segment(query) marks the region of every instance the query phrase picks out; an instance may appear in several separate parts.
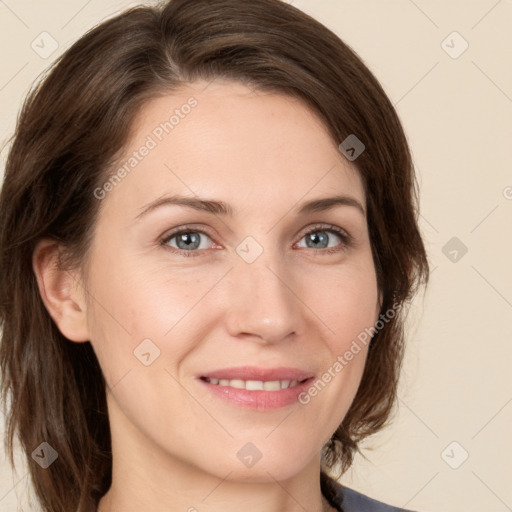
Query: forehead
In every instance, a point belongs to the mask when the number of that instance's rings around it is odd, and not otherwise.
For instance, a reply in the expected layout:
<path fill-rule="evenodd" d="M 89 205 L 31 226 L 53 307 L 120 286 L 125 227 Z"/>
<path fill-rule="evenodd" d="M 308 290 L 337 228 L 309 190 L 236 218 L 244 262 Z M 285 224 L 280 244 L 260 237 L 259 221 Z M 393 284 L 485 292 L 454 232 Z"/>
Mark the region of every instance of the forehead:
<path fill-rule="evenodd" d="M 365 205 L 362 182 L 358 172 L 339 151 L 336 143 L 319 117 L 301 101 L 288 95 L 253 90 L 240 83 L 216 80 L 212 82 L 196 82 L 183 87 L 178 91 L 151 100 L 143 106 L 132 127 L 132 135 L 113 171 L 124 166 L 126 171 L 121 187 L 115 187 L 112 196 L 119 196 L 122 189 L 135 202 L 144 202 L 166 193 L 180 193 L 221 198 L 234 205 L 236 211 L 253 203 L 264 209 L 265 203 L 293 203 L 304 197 L 350 193 Z"/>

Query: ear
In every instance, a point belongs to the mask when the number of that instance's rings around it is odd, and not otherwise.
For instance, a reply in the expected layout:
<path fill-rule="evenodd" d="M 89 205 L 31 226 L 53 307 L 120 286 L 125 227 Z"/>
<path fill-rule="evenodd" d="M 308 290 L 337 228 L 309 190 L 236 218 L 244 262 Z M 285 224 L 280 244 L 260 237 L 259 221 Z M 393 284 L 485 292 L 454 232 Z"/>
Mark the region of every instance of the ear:
<path fill-rule="evenodd" d="M 43 303 L 62 334 L 71 341 L 78 342 L 90 341 L 89 332 L 87 322 L 85 295 L 85 291 L 80 282 L 76 271 L 63 270 L 58 267 L 60 252 L 60 248 L 57 242 L 50 240 L 41 240 L 33 251 L 32 265 L 37 281 L 39 290 Z"/>

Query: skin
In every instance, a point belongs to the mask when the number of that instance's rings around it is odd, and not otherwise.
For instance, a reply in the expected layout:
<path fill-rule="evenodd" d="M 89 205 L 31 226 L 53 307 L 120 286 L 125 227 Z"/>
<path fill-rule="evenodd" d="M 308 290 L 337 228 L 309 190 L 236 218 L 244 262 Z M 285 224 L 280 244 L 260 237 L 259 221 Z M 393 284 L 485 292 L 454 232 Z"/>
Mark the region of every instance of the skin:
<path fill-rule="evenodd" d="M 107 399 L 113 443 L 113 485 L 100 502 L 99 512 L 165 511 L 266 512 L 332 510 L 322 498 L 319 482 L 321 448 L 343 420 L 360 384 L 368 350 L 364 347 L 306 406 L 298 403 L 274 410 L 246 410 L 215 397 L 197 378 L 198 374 L 229 366 L 250 365 L 265 367 L 288 366 L 309 370 L 318 378 L 345 352 L 359 333 L 376 322 L 379 314 L 379 296 L 365 213 L 350 205 L 299 217 L 295 212 L 304 201 L 341 194 L 357 199 L 366 211 L 363 183 L 357 171 L 342 155 L 319 118 L 299 100 L 284 95 L 256 92 L 239 83 L 217 80 L 211 83 L 198 82 L 149 102 L 138 117 L 120 163 L 140 147 L 156 127 L 193 95 L 199 104 L 103 199 L 87 264 L 87 281 L 81 282 L 80 270 L 60 271 L 54 265 L 59 247 L 50 241 L 41 241 L 34 253 L 33 264 L 44 303 L 63 334 L 72 342 L 91 342 L 108 384 Z M 145 206 L 167 194 L 223 200 L 236 212 L 232 218 L 174 205 L 159 208 L 135 220 Z M 159 241 L 176 228 L 191 223 L 202 243 L 191 258 L 178 253 L 177 237 L 163 245 Z M 142 340 L 150 338 L 161 354 L 147 367 L 133 353 Z M 250 265 L 235 250 L 250 235 L 264 250 Z M 249 441 L 262 453 L 261 459 L 249 469 L 238 459 L 237 452 Z M 329 236 L 328 248 L 315 249 L 305 232 L 317 224 L 326 225 L 314 231 Z M 325 230 L 334 224 L 354 237 L 349 247 L 335 234 Z M 341 250 L 330 255 L 324 251 L 335 247 Z"/>

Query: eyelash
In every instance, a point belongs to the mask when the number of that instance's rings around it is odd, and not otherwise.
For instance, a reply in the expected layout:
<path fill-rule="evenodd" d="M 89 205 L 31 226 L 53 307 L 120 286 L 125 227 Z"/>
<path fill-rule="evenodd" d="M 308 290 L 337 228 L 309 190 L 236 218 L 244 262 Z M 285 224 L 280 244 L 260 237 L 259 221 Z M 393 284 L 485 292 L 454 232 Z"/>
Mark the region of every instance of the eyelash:
<path fill-rule="evenodd" d="M 310 249 L 317 253 L 328 254 L 334 254 L 346 250 L 352 246 L 354 241 L 353 237 L 344 230 L 333 225 L 324 225 L 320 224 L 314 226 L 309 230 L 301 235 L 301 239 L 308 235 L 317 232 L 328 232 L 336 234 L 341 240 L 340 245 L 334 248 L 318 249 Z M 207 232 L 185 225 L 175 230 L 160 241 L 160 245 L 174 253 L 182 255 L 186 257 L 195 257 L 205 250 L 195 250 L 188 251 L 174 248 L 167 245 L 170 240 L 179 235 L 185 233 L 200 233 L 212 238 Z"/>

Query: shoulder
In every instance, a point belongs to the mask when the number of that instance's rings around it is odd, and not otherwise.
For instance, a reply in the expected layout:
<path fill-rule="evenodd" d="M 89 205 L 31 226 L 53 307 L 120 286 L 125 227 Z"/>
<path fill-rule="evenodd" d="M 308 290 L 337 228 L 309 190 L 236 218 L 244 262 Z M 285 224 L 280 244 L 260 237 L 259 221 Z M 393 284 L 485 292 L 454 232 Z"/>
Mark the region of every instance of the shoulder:
<path fill-rule="evenodd" d="M 342 501 L 345 512 L 414 512 L 409 510 L 389 505 L 371 498 L 356 491 L 355 490 L 340 486 L 338 490 L 338 497 L 344 501 Z"/>

